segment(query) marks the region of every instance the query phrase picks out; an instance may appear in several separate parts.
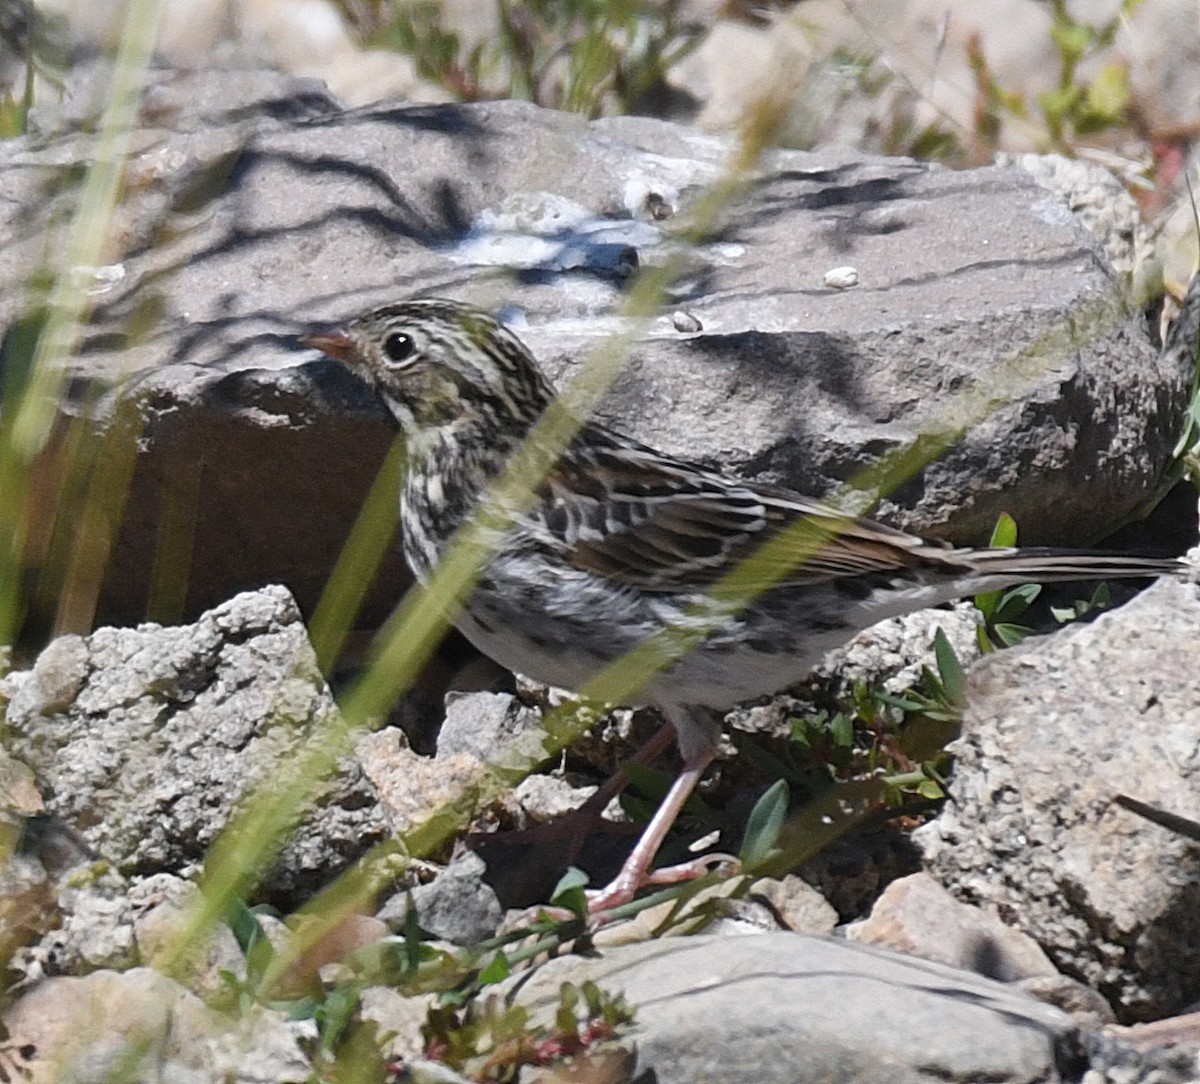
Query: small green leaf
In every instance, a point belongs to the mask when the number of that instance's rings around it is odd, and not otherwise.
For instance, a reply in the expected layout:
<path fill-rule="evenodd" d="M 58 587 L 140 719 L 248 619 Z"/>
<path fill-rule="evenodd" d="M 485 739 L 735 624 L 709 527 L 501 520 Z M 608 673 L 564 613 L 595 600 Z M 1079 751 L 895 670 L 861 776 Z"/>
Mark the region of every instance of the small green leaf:
<path fill-rule="evenodd" d="M 320 1006 L 319 1002 L 311 996 L 306 996 L 290 1003 L 287 1008 L 288 1019 L 298 1021 L 314 1019 Z"/>
<path fill-rule="evenodd" d="M 1086 90 L 1087 109 L 1098 117 L 1107 117 L 1113 126 L 1122 123 L 1130 98 L 1130 93 L 1127 66 L 1123 63 L 1115 62 L 1104 65 Z"/>
<path fill-rule="evenodd" d="M 990 548 L 1011 548 L 1017 545 L 1018 530 L 1015 519 L 1007 513 L 1000 513 L 988 544 Z M 1002 592 L 998 590 L 975 594 L 973 601 L 976 607 L 984 617 L 985 623 L 990 624 L 1000 603 Z M 991 649 L 991 645 L 981 641 L 980 646 L 985 653 Z"/>
<path fill-rule="evenodd" d="M 17 101 L 6 94 L 0 98 L 0 139 L 9 139 L 25 134 L 27 127 L 28 111 L 21 102 Z"/>
<path fill-rule="evenodd" d="M 1001 513 L 993 530 L 988 546 L 992 548 L 1011 548 L 1017 545 L 1018 530 L 1015 519 L 1007 513 Z"/>
<path fill-rule="evenodd" d="M 829 731 L 835 745 L 839 748 L 850 748 L 853 742 L 854 736 L 853 719 L 843 712 L 838 712 L 829 723 Z"/>
<path fill-rule="evenodd" d="M 573 1034 L 576 1030 L 576 1011 L 580 998 L 580 991 L 573 983 L 564 982 L 560 985 L 559 1004 L 555 1013 L 555 1024 L 558 1031 L 563 1034 Z"/>
<path fill-rule="evenodd" d="M 1037 100 L 1048 122 L 1061 125 L 1062 120 L 1072 115 L 1078 106 L 1082 98 L 1082 90 L 1073 84 L 1064 88 L 1060 88 L 1038 95 Z"/>
<path fill-rule="evenodd" d="M 757 801 L 748 819 L 739 859 L 744 870 L 751 871 L 780 853 L 776 845 L 786 816 L 789 800 L 789 790 L 786 782 L 780 778 Z"/>
<path fill-rule="evenodd" d="M 995 608 L 992 618 L 995 622 L 1011 621 L 1023 614 L 1042 592 L 1042 585 L 1034 583 L 1029 583 L 1013 587 L 1003 592 Z"/>
<path fill-rule="evenodd" d="M 331 989 L 315 1014 L 320 1036 L 320 1048 L 325 1051 L 332 1051 L 349 1026 L 359 1004 L 358 991 L 350 987 L 340 986 Z"/>
<path fill-rule="evenodd" d="M 421 959 L 422 933 L 418 920 L 417 909 L 415 905 L 411 890 L 406 893 L 406 909 L 404 919 L 404 962 L 406 974 L 413 975 L 417 973 Z"/>
<path fill-rule="evenodd" d="M 570 867 L 561 877 L 552 894 L 551 899 L 552 904 L 569 910 L 578 917 L 585 917 L 587 912 L 587 902 L 585 890 L 589 880 L 587 874 L 576 867 Z"/>
<path fill-rule="evenodd" d="M 479 974 L 479 983 L 483 985 L 493 984 L 502 981 L 511 975 L 511 964 L 506 954 L 502 951 L 497 951 L 489 962 Z"/>
<path fill-rule="evenodd" d="M 1082 58 L 1093 43 L 1096 32 L 1089 26 L 1071 21 L 1067 19 L 1056 23 L 1051 29 L 1051 33 L 1065 59 L 1072 64 Z"/>
<path fill-rule="evenodd" d="M 960 704 L 964 698 L 966 677 L 964 669 L 953 648 L 940 626 L 934 636 L 934 651 L 941 683 L 947 698 L 953 704 Z"/>
<path fill-rule="evenodd" d="M 917 792 L 920 797 L 930 800 L 939 800 L 945 797 L 945 793 L 943 788 L 936 780 L 930 779 L 926 779 L 918 785 Z"/>
<path fill-rule="evenodd" d="M 239 898 L 232 898 L 227 906 L 226 920 L 236 939 L 243 953 L 248 953 L 258 941 L 266 937 L 255 913 Z"/>
<path fill-rule="evenodd" d="M 583 996 L 588 1018 L 600 1016 L 604 1008 L 604 997 L 603 993 L 593 980 L 585 980 L 580 989 Z"/>
<path fill-rule="evenodd" d="M 812 720 L 805 718 L 793 718 L 791 722 L 790 741 L 807 748 L 811 747 Z"/>
<path fill-rule="evenodd" d="M 1010 623 L 997 623 L 994 627 L 994 633 L 1004 647 L 1012 647 L 1021 643 L 1030 635 L 1033 630 L 1026 626 Z"/>

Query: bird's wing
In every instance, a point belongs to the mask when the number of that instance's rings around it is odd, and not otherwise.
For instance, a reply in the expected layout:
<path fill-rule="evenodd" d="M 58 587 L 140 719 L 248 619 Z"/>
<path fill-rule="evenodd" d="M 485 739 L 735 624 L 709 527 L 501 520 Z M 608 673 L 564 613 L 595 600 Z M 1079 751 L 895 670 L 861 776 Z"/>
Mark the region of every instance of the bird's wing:
<path fill-rule="evenodd" d="M 874 522 L 844 517 L 826 507 L 783 489 L 740 483 L 590 427 L 544 483 L 536 515 L 539 528 L 567 552 L 573 565 L 644 590 L 710 589 L 737 566 L 735 591 L 755 592 L 769 587 L 909 571 L 926 565 L 961 570 L 952 551 Z"/>

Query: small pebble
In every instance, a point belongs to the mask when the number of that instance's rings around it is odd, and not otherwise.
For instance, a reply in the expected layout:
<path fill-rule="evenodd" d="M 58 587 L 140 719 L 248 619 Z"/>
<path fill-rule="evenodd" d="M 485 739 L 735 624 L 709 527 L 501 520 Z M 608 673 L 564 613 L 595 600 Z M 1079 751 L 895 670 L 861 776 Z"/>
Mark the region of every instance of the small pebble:
<path fill-rule="evenodd" d="M 74 267 L 72 271 L 84 286 L 87 296 L 98 296 L 108 292 L 116 286 L 124 279 L 126 272 L 122 264 L 118 263 L 110 265 L 95 267 L 81 265 Z"/>
<path fill-rule="evenodd" d="M 676 310 L 672 315 L 671 319 L 676 330 L 682 333 L 694 333 L 702 330 L 702 323 L 697 317 L 690 313 L 683 310 Z"/>
<path fill-rule="evenodd" d="M 856 268 L 849 266 L 842 266 L 827 271 L 824 276 L 824 284 L 829 287 L 837 289 L 846 289 L 857 285 L 859 281 L 859 275 Z"/>

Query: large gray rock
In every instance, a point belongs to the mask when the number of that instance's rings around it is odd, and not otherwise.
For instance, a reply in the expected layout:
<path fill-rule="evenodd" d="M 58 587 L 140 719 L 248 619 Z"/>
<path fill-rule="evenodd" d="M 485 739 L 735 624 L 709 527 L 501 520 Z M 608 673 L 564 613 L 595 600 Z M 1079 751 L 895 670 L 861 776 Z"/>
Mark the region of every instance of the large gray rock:
<path fill-rule="evenodd" d="M 295 602 L 282 587 L 237 597 L 188 626 L 166 628 L 149 623 L 133 629 L 101 628 L 87 638 L 66 637 L 50 645 L 31 669 L 4 678 L 8 745 L 34 769 L 45 791 L 47 809 L 79 830 L 90 846 L 125 873 L 178 872 L 202 860 L 231 815 L 257 786 L 269 784 L 294 789 L 312 785 L 312 808 L 301 807 L 304 818 L 263 882 L 262 890 L 275 897 L 292 898 L 324 883 L 388 833 L 385 817 L 357 760 L 347 751 L 324 777 L 314 782 L 289 775 L 318 740 L 346 743 L 334 702 L 318 670 Z"/>
<path fill-rule="evenodd" d="M 1045 1084 L 1079 1079 L 1081 1048 L 1076 1027 L 1068 1016 L 1001 984 L 941 965 L 873 948 L 790 932 L 726 938 L 696 937 L 624 946 L 593 959 L 566 957 L 553 960 L 522 981 L 517 1001 L 544 1015 L 554 1011 L 562 982 L 594 981 L 609 994 L 623 993 L 635 1013 L 636 1080 L 643 1073 L 662 1084 L 722 1081 L 728 1084 L 898 1084 L 983 1080 Z"/>
<path fill-rule="evenodd" d="M 672 226 L 725 171 L 736 146 L 686 128 L 636 117 L 585 121 L 514 102 L 417 108 L 385 103 L 346 114 L 312 85 L 246 73 L 158 72 L 146 94 L 109 266 L 93 280 L 95 306 L 75 373 L 111 382 L 135 369 L 144 430 L 123 526 L 100 605 L 111 620 L 142 617 L 163 492 L 183 495 L 182 521 L 196 521 L 186 611 L 193 614 L 242 588 L 280 579 L 311 605 L 391 436 L 374 404 L 334 364 L 297 350 L 295 334 L 316 319 L 336 319 L 416 291 L 450 294 L 505 311 L 557 379 L 568 380 L 613 330 L 631 265 L 664 263 L 682 248 Z M 1026 541 L 1079 541 L 1101 534 L 1142 505 L 1167 463 L 1191 380 L 1185 357 L 1160 358 L 1098 247 L 1063 204 L 1017 168 L 953 173 L 910 160 L 769 151 L 708 239 L 685 253 L 686 270 L 640 338 L 599 413 L 640 438 L 690 456 L 821 495 L 929 430 L 970 424 L 961 440 L 883 504 L 892 519 L 961 539 L 984 537 L 1002 508 L 1015 514 Z M 89 135 L 0 144 L 0 325 L 14 319 L 28 273 L 56 244 L 56 224 L 74 207 L 69 172 L 92 151 Z M 376 618 L 393 602 L 403 577 L 394 557 L 369 600 Z M 825 271 L 852 263 L 862 284 L 846 291 L 824 286 Z M 995 413 L 983 421 L 948 401 L 965 390 Z"/>
<path fill-rule="evenodd" d="M 985 659 L 970 672 L 962 737 L 954 744 L 953 799 L 933 822 L 914 833 L 932 873 L 957 894 L 991 908 L 1036 939 L 1058 968 L 1100 991 L 1124 1021 L 1151 1019 L 1178 1011 L 1200 995 L 1200 853 L 1192 842 L 1113 803 L 1122 793 L 1176 815 L 1200 820 L 1200 673 L 1195 664 L 1195 641 L 1200 622 L 1200 587 L 1163 580 L 1129 603 L 1089 624 Z"/>

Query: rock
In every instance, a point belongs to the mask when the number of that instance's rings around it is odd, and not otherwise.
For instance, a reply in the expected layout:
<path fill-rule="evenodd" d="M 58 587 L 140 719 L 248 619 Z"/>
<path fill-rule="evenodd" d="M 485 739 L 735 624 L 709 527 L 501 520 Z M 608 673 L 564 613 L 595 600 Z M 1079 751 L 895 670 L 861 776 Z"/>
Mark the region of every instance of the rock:
<path fill-rule="evenodd" d="M 280 989 L 300 998 L 316 981 L 324 982 L 327 988 L 336 984 L 345 974 L 345 966 L 361 951 L 376 945 L 389 936 L 388 926 L 377 916 L 353 913 L 343 917 L 314 943 L 307 945 L 301 955 L 280 977 Z M 314 920 L 322 924 L 325 916 L 316 916 Z"/>
<path fill-rule="evenodd" d="M 516 830 L 553 822 L 582 806 L 599 789 L 594 785 L 576 786 L 566 779 L 557 775 L 533 774 L 522 780 L 505 800 L 505 810 L 514 818 Z M 610 819 L 617 819 L 621 814 L 618 802 L 614 799 L 603 812 Z"/>
<path fill-rule="evenodd" d="M 1050 1082 L 1079 1079 L 1079 1037 L 1071 1018 L 1008 987 L 952 968 L 864 946 L 789 932 L 725 938 L 695 937 L 613 948 L 594 960 L 568 956 L 551 961 L 523 982 L 516 1002 L 531 1008 L 536 1021 L 554 1010 L 561 982 L 595 981 L 608 995 L 623 994 L 636 1015 L 629 1037 L 638 1051 L 634 1079 L 645 1073 L 662 1084 L 717 1080 L 733 1084 L 843 1082 L 859 1084 L 989 1080 Z"/>
<path fill-rule="evenodd" d="M 1033 106 L 1039 95 L 1056 90 L 1062 55 L 1053 33 L 1051 12 L 1035 0 L 1010 0 L 980 6 L 967 0 L 874 0 L 848 8 L 838 0 L 808 0 L 789 15 L 748 26 L 727 12 L 707 22 L 711 30 L 698 49 L 667 73 L 668 83 L 701 103 L 695 123 L 712 131 L 738 131 L 763 94 L 786 95 L 790 105 L 787 132 L 794 146 L 849 144 L 868 148 L 903 142 L 930 127 L 957 136 L 967 155 L 984 155 L 975 89 L 979 77 L 972 68 L 971 49 L 978 49 L 995 88 Z M 1180 32 L 1195 14 L 1187 0 L 1147 0 L 1119 18 L 1113 40 L 1089 51 L 1075 81 L 1078 87 L 1102 74 L 1127 74 L 1132 107 L 1144 130 L 1165 140 L 1194 128 L 1200 115 L 1195 35 Z M 1002 150 L 1027 151 L 1047 142 L 1047 125 L 1037 109 L 996 110 L 996 131 L 988 134 Z M 1069 15 L 1097 29 L 1120 14 L 1115 4 L 1103 2 L 1072 5 Z M 1088 133 L 1081 139 L 1106 144 L 1105 133 Z"/>
<path fill-rule="evenodd" d="M 359 1015 L 364 1022 L 374 1023 L 382 1054 L 387 1063 L 398 1060 L 411 1061 L 423 1053 L 425 1045 L 420 1033 L 421 1026 L 425 1023 L 434 996 L 405 996 L 389 986 L 369 986 L 361 991 Z"/>
<path fill-rule="evenodd" d="M 60 921 L 53 886 L 42 863 L 29 855 L 8 853 L 0 868 L 0 945 L 8 956 L 10 969 L 20 969 L 19 963 L 14 967 L 12 956 L 13 950 L 44 933 Z"/>
<path fill-rule="evenodd" d="M 140 430 L 132 485 L 99 603 L 104 618 L 128 623 L 144 617 L 164 491 L 177 494 L 195 528 L 183 613 L 195 614 L 247 586 L 283 581 L 311 608 L 393 434 L 369 396 L 333 363 L 299 351 L 295 335 L 318 319 L 340 319 L 403 292 L 449 292 L 503 312 L 560 383 L 572 379 L 591 350 L 619 329 L 625 264 L 660 265 L 678 252 L 674 225 L 726 168 L 735 145 L 681 126 L 632 117 L 585 121 L 515 102 L 413 108 L 387 102 L 346 115 L 313 87 L 246 73 L 156 73 L 146 94 L 145 125 L 137 130 L 115 237 L 128 239 L 96 286 L 95 306 L 72 377 L 115 386 L 133 369 L 142 375 L 108 402 L 134 403 Z M 885 497 L 881 513 L 896 522 L 956 539 L 985 539 L 1001 509 L 1014 514 L 1028 543 L 1090 540 L 1141 508 L 1169 460 L 1192 372 L 1180 357 L 1158 358 L 1142 318 L 1126 311 L 1120 283 L 1071 213 L 1021 169 L 941 170 L 911 160 L 777 150 L 764 157 L 742 201 L 726 210 L 719 236 L 689 251 L 687 273 L 635 345 L 599 417 L 667 450 L 819 495 L 841 486 L 885 452 L 962 422 L 969 430 L 935 463 Z M 0 181 L 9 195 L 0 224 L 0 325 L 13 323 L 27 270 L 57 243 L 50 223 L 73 205 L 63 172 L 92 153 L 88 134 L 52 140 L 20 139 L 0 144 Z M 392 553 L 368 597 L 366 624 L 389 611 L 406 578 Z M 862 282 L 850 292 L 822 287 L 824 271 L 851 258 Z M 948 394 L 961 392 L 988 406 L 977 419 L 965 404 L 947 417 Z M 680 333 L 669 316 L 684 305 L 702 330 Z M 131 313 L 145 313 L 147 334 L 130 334 Z M 519 272 L 501 288 L 491 276 L 498 267 Z"/>
<path fill-rule="evenodd" d="M 798 872 L 834 909 L 843 923 L 865 917 L 888 883 L 920 870 L 920 857 L 907 835 L 890 830 L 851 834 L 832 841 L 805 862 Z"/>
<path fill-rule="evenodd" d="M 283 588 L 274 587 L 236 598 L 201 617 L 195 625 L 174 627 L 145 624 L 135 629 L 103 628 L 70 646 L 71 657 L 86 652 L 85 675 L 68 704 L 57 691 L 47 698 L 40 668 L 5 679 L 11 700 L 7 715 L 12 750 L 32 766 L 45 788 L 47 808 L 74 826 L 97 852 L 128 874 L 178 872 L 202 859 L 211 843 L 254 788 L 269 781 L 296 794 L 311 788 L 310 809 L 261 883 L 261 892 L 289 899 L 322 885 L 389 833 L 374 792 L 355 759 L 344 752 L 319 782 L 287 777 L 319 739 L 330 749 L 345 741 L 336 707 L 320 674 L 295 602 Z"/>
<path fill-rule="evenodd" d="M 0 749 L 0 819 L 6 824 L 18 822 L 22 819 L 39 816 L 44 812 L 45 806 L 32 771 L 29 767 L 9 754 L 6 750 Z"/>
<path fill-rule="evenodd" d="M 1193 843 L 1113 803 L 1122 793 L 1178 816 L 1200 819 L 1200 764 L 1196 735 L 1200 720 L 1200 679 L 1191 650 L 1200 620 L 1200 588 L 1164 579 L 1124 606 L 1056 636 L 987 657 L 970 672 L 961 738 L 954 744 L 953 801 L 914 835 L 930 872 L 958 896 L 996 911 L 1036 940 L 1059 969 L 1101 992 L 1124 1022 L 1152 1019 L 1181 1009 L 1200 994 L 1200 962 L 1192 948 L 1200 937 L 1200 858 Z"/>
<path fill-rule="evenodd" d="M 1117 270 L 1130 275 L 1145 260 L 1151 249 L 1150 229 L 1128 189 L 1108 170 L 1094 163 L 1057 154 L 998 155 L 997 164 L 1018 166 L 1026 170 L 1044 187 L 1056 193 L 1102 245 L 1109 260 Z"/>
<path fill-rule="evenodd" d="M 898 695 L 919 682 L 924 667 L 938 672 L 934 644 L 939 630 L 945 635 L 957 658 L 965 666 L 981 655 L 976 634 L 981 620 L 979 612 L 972 602 L 960 602 L 949 608 L 924 610 L 886 620 L 860 632 L 845 645 L 830 652 L 813 673 L 824 681 L 835 682 L 849 692 L 856 680 L 876 685 L 889 694 Z"/>
<path fill-rule="evenodd" d="M 386 728 L 358 739 L 355 747 L 366 777 L 377 790 L 381 805 L 395 834 L 405 835 L 444 816 L 447 830 L 439 842 L 444 843 L 467 824 L 488 789 L 489 777 L 480 761 L 468 753 L 457 753 L 435 758 L 421 756 L 408 749 L 401 731 L 395 728 Z"/>
<path fill-rule="evenodd" d="M 591 943 L 600 950 L 667 937 L 675 938 L 696 936 L 729 937 L 781 931 L 827 934 L 833 932 L 838 916 L 816 891 L 794 875 L 781 880 L 761 878 L 746 888 L 737 877 L 717 881 L 679 900 L 668 900 L 640 911 L 626 920 L 602 926 L 591 937 Z M 510 924 L 515 927 L 529 918 L 526 914 L 510 916 Z"/>
<path fill-rule="evenodd" d="M 458 856 L 431 882 L 410 889 L 412 903 L 421 929 L 439 939 L 460 945 L 471 946 L 494 936 L 505 914 L 495 892 L 483 879 L 486 868 L 482 858 L 469 851 Z M 392 896 L 377 913 L 394 933 L 404 933 L 408 912 L 409 891 Z"/>
<path fill-rule="evenodd" d="M 55 978 L 44 981 L 26 993 L 2 1014 L 7 1034 L 20 1037 L 21 1045 L 33 1048 L 30 1067 L 32 1084 L 62 1080 L 99 1084 L 116 1073 L 129 1082 L 174 1081 L 199 1084 L 204 1081 L 234 1079 L 254 1084 L 309 1080 L 312 1069 L 283 1016 L 253 1007 L 237 1022 L 209 1010 L 199 998 L 152 969 L 139 967 L 123 973 L 99 971 L 82 978 Z"/>
<path fill-rule="evenodd" d="M 1136 1047 L 1143 1049 L 1151 1049 L 1158 1045 L 1177 1044 L 1187 1044 L 1195 1048 L 1200 1048 L 1200 1013 L 1192 1012 L 1150 1023 L 1125 1026 L 1115 1026 L 1107 1029 L 1109 1033 Z"/>
<path fill-rule="evenodd" d="M 171 974 L 199 996 L 209 1000 L 222 993 L 228 997 L 232 994 L 228 978 L 244 980 L 246 976 L 246 960 L 230 927 L 223 922 L 215 924 L 202 939 L 192 934 L 186 942 L 181 939 L 201 901 L 201 892 L 196 884 L 168 874 L 157 874 L 137 882 L 131 887 L 129 898 L 133 911 L 133 927 L 139 962 Z"/>
<path fill-rule="evenodd" d="M 1028 936 L 1004 924 L 996 916 L 957 901 L 928 874 L 919 873 L 891 882 L 876 902 L 868 919 L 849 925 L 844 932 L 849 940 L 889 948 L 1005 982 L 1036 976 L 1055 976 L 1056 970 L 1039 946 Z"/>
<path fill-rule="evenodd" d="M 415 59 L 390 50 L 364 49 L 355 43 L 336 4 L 328 0 L 177 0 L 163 9 L 156 51 L 160 60 L 182 69 L 210 67 L 216 62 L 235 80 L 239 69 L 273 69 L 293 75 L 323 80 L 349 104 L 363 104 L 384 97 L 400 96 L 426 102 L 451 100 L 448 91 L 417 76 Z M 73 38 L 89 49 L 119 34 L 125 8 L 108 0 L 98 0 L 83 6 L 60 0 L 45 0 L 44 9 L 67 19 Z"/>
<path fill-rule="evenodd" d="M 1088 1034 L 1086 1046 L 1092 1068 L 1082 1077 L 1081 1084 L 1194 1084 L 1200 1071 L 1200 1051 L 1194 1043 L 1184 1040 L 1182 1035 L 1143 1046 L 1129 1035 L 1107 1029 Z"/>
<path fill-rule="evenodd" d="M 0 926 L 10 930 L 24 926 L 28 920 L 35 917 L 37 899 L 41 896 L 47 872 L 38 848 L 30 845 L 29 824 L 41 822 L 45 806 L 33 772 L 27 765 L 0 748 Z"/>
<path fill-rule="evenodd" d="M 66 635 L 53 640 L 39 655 L 31 671 L 21 677 L 7 709 L 8 715 L 16 717 L 33 714 L 50 715 L 67 710 L 71 706 L 87 678 L 89 659 L 88 645 L 81 636 Z"/>
<path fill-rule="evenodd" d="M 498 768 L 509 768 L 522 776 L 546 759 L 545 736 L 539 713 L 508 694 L 477 692 L 451 697 L 447 704 L 446 715 L 437 739 L 437 756 L 444 757 L 465 753 L 488 765 Z"/>
<path fill-rule="evenodd" d="M 751 897 L 761 897 L 767 902 L 782 924 L 782 928 L 798 933 L 815 934 L 828 934 L 833 932 L 838 920 L 837 913 L 817 890 L 796 875 L 788 875 L 780 879 L 765 878 L 755 882 L 751 889 Z"/>
<path fill-rule="evenodd" d="M 34 946 L 17 952 L 19 970 L 32 977 L 44 975 L 80 975 L 102 968 L 126 968 L 137 962 L 133 906 L 129 898 L 129 883 L 115 871 L 107 870 L 76 877 L 59 888 L 56 900 L 59 923 Z"/>
<path fill-rule="evenodd" d="M 1193 11 L 1186 0 L 1147 0 L 1136 9 L 1136 18 L 1121 21 L 1116 42 L 1117 49 L 1130 63 L 1129 75 L 1132 95 L 1138 110 L 1149 130 L 1164 137 L 1195 126 L 1200 119 L 1200 90 L 1196 83 L 1200 50 L 1195 35 L 1179 32 Z"/>

